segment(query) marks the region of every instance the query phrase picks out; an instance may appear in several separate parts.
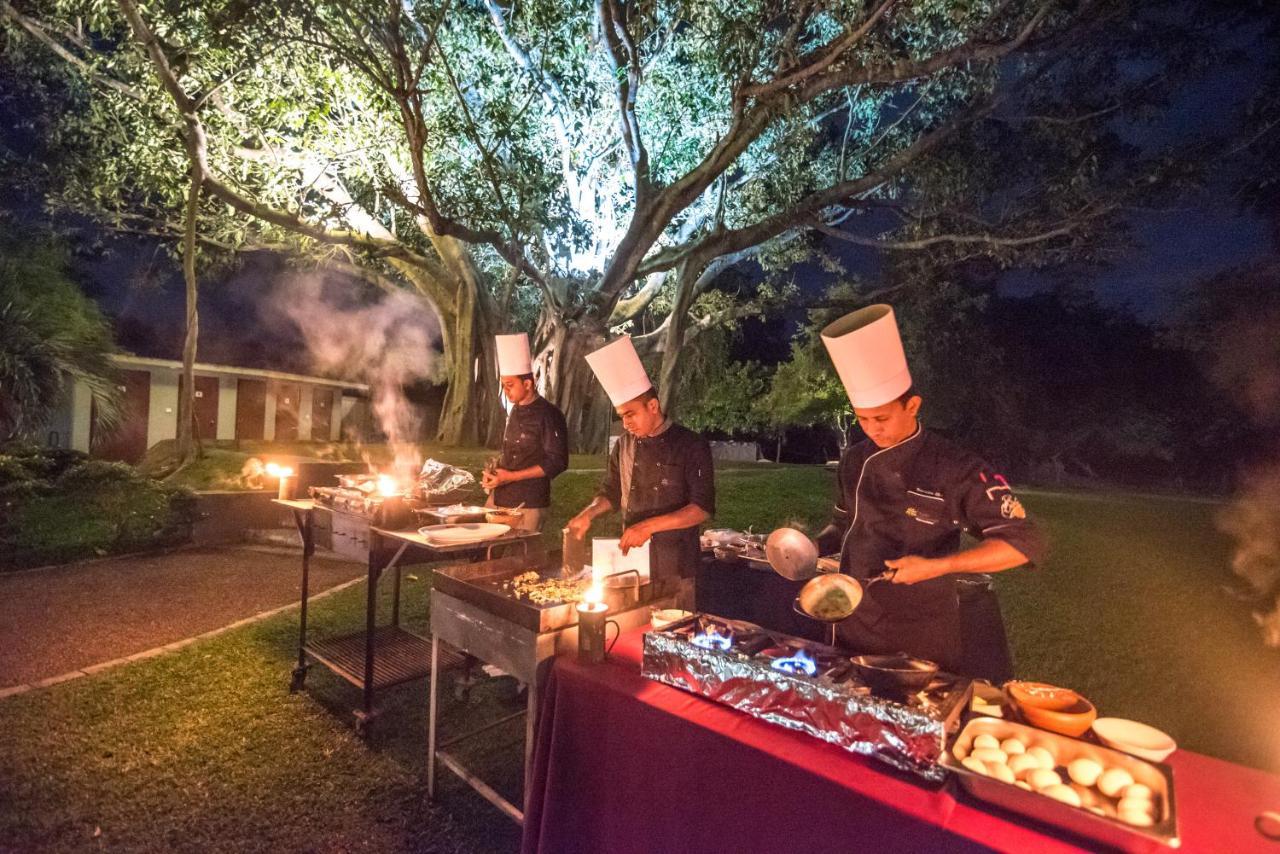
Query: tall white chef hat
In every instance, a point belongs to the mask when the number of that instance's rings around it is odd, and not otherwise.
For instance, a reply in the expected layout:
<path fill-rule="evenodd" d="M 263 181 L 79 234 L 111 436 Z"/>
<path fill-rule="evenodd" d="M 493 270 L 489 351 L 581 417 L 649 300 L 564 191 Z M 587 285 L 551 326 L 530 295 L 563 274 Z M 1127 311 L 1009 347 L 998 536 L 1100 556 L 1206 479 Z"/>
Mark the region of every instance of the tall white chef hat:
<path fill-rule="evenodd" d="M 532 373 L 532 364 L 528 336 L 524 333 L 495 335 L 498 367 L 499 376 L 518 376 Z"/>
<path fill-rule="evenodd" d="M 629 336 L 623 336 L 588 354 L 585 358 L 615 407 L 635 398 L 653 388 Z"/>
<path fill-rule="evenodd" d="M 887 304 L 877 304 L 848 314 L 826 326 L 821 332 L 821 336 L 850 400 L 855 408 L 872 408 L 885 404 L 899 397 L 911 387 L 912 382 L 893 309 Z"/>

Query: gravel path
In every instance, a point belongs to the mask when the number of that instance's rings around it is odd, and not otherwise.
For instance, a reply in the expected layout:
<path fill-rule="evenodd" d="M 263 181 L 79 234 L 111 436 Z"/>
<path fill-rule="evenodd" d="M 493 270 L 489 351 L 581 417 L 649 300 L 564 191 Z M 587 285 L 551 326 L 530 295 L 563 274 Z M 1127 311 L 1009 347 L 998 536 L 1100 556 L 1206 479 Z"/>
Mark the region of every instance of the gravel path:
<path fill-rule="evenodd" d="M 24 572 L 0 574 L 0 689 L 47 678 L 126 656 L 206 632 L 270 609 L 298 602 L 300 594 L 300 553 L 281 550 L 218 547 L 181 550 L 159 555 L 116 558 Z M 311 563 L 310 592 L 314 594 L 365 575 L 364 565 L 315 556 Z"/>

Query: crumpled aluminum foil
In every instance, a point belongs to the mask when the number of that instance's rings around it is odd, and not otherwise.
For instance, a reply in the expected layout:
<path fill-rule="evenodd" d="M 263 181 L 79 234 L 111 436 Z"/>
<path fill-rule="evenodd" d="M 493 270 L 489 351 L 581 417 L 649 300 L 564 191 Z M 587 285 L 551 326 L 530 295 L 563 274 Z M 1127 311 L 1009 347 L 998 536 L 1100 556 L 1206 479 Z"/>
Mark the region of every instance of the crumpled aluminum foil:
<path fill-rule="evenodd" d="M 476 485 L 476 478 L 467 470 L 431 459 L 426 459 L 417 478 L 417 488 L 424 499 L 439 499 L 457 492 L 468 490 Z"/>
<path fill-rule="evenodd" d="M 803 732 L 852 752 L 867 755 L 935 782 L 943 780 L 947 772 L 938 764 L 945 747 L 948 713 L 967 698 L 955 696 L 944 706 L 915 707 L 873 695 L 857 681 L 834 682 L 827 679 L 793 675 L 773 668 L 767 660 L 737 652 L 705 649 L 690 643 L 687 635 L 652 630 L 644 636 L 642 676 L 706 697 L 776 725 Z"/>

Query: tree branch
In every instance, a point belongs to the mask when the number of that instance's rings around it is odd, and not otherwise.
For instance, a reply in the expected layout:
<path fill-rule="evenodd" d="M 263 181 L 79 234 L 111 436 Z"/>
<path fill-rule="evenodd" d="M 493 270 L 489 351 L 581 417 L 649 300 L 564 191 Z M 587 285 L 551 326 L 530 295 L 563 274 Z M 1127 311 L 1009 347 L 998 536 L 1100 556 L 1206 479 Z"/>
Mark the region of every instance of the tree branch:
<path fill-rule="evenodd" d="M 647 202 L 650 191 L 648 154 L 643 143 L 635 107 L 641 79 L 641 61 L 627 27 L 627 6 L 620 6 L 616 0 L 597 0 L 597 12 L 615 81 L 620 115 L 620 130 L 631 162 L 635 187 L 637 208 L 643 207 Z"/>
<path fill-rule="evenodd" d="M 5 0 L 0 0 L 0 12 L 63 60 L 74 66 L 89 80 L 140 103 L 146 103 L 145 96 L 134 87 L 96 69 L 88 62 L 70 51 L 49 34 L 50 27 L 17 11 Z"/>

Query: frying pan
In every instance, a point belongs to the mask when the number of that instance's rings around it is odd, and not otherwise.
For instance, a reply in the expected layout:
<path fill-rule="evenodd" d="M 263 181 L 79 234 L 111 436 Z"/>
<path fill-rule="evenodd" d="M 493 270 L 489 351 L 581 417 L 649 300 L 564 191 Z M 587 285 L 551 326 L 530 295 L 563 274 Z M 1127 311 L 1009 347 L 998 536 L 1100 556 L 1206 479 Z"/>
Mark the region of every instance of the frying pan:
<path fill-rule="evenodd" d="M 793 602 L 793 609 L 804 616 L 829 624 L 831 628 L 831 645 L 835 646 L 836 634 L 836 624 L 851 616 L 863 601 L 866 587 L 878 582 L 892 579 L 897 570 L 889 570 L 884 573 L 868 580 L 865 584 L 850 576 L 836 572 L 819 574 L 806 582 Z M 833 591 L 843 592 L 843 602 Z"/>
<path fill-rule="evenodd" d="M 857 673 L 868 686 L 879 693 L 894 696 L 910 695 L 925 688 L 933 679 L 939 668 L 936 663 L 902 654 L 860 655 L 851 657 L 851 661 Z"/>

